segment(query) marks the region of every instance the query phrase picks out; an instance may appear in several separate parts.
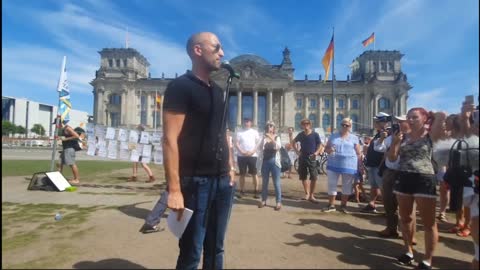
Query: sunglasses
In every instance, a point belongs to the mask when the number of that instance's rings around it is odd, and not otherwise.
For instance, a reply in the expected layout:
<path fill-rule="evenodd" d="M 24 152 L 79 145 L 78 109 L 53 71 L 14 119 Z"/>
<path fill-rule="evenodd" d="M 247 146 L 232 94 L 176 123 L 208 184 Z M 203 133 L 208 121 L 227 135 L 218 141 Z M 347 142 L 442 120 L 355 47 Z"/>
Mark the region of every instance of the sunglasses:
<path fill-rule="evenodd" d="M 340 126 L 345 127 L 349 127 L 351 126 L 347 124 L 343 124 Z"/>

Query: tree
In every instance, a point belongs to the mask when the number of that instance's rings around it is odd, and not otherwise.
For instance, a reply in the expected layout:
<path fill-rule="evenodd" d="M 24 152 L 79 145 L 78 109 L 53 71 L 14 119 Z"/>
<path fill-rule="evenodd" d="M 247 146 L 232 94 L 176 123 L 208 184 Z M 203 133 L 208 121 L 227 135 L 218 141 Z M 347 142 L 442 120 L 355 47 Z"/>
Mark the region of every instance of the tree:
<path fill-rule="evenodd" d="M 19 126 L 15 126 L 15 130 L 14 133 L 17 134 L 24 134 L 26 133 L 26 129 L 22 126 L 18 125 Z"/>
<path fill-rule="evenodd" d="M 9 121 L 3 120 L 2 123 L 2 136 L 7 136 L 13 133 L 14 133 L 15 129 L 15 125 Z"/>
<path fill-rule="evenodd" d="M 37 134 L 37 135 L 44 136 L 45 134 L 45 128 L 40 124 L 34 124 L 30 131 Z"/>

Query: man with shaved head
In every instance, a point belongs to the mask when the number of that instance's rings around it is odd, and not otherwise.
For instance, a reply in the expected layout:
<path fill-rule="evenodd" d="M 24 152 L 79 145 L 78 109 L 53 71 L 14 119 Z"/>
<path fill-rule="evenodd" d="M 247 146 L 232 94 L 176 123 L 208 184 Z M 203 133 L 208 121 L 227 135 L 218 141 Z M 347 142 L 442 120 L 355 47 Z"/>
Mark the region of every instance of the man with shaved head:
<path fill-rule="evenodd" d="M 208 32 L 193 34 L 188 40 L 186 48 L 192 63 L 192 70 L 170 82 L 165 93 L 163 120 L 164 141 L 163 141 L 165 172 L 168 185 L 168 207 L 177 212 L 179 220 L 185 208 L 193 209 L 193 215 L 179 241 L 180 253 L 178 257 L 176 269 L 197 269 L 203 248 L 203 269 L 216 269 L 223 268 L 224 240 L 232 206 L 235 183 L 235 169 L 231 153 L 226 138 L 226 131 L 222 122 L 222 118 L 224 107 L 223 91 L 210 77 L 211 72 L 218 70 L 221 65 L 221 60 L 224 55 L 221 43 L 215 34 Z M 217 146 L 223 149 L 217 159 Z"/>

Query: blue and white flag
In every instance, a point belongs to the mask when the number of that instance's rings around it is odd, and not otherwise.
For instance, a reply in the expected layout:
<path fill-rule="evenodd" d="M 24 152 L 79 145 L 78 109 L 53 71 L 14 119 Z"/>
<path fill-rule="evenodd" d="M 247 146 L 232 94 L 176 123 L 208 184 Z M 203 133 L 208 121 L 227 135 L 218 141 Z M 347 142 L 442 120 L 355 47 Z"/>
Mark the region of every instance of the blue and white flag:
<path fill-rule="evenodd" d="M 60 97 L 58 113 L 61 117 L 61 123 L 64 124 L 68 123 L 70 120 L 70 116 L 69 114 L 71 109 L 70 94 L 69 88 L 67 80 L 66 60 L 66 56 L 64 56 L 62 66 L 60 78 L 58 83 L 57 90 L 59 92 L 59 99 Z"/>

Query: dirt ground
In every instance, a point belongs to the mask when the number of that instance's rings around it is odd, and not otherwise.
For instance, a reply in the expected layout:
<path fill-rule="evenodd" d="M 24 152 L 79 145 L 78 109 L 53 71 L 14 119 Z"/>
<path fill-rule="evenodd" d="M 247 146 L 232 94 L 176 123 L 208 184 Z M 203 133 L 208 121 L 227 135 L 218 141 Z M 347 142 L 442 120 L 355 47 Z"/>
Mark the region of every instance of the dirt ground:
<path fill-rule="evenodd" d="M 119 187 L 94 187 L 90 185 L 80 186 L 78 191 L 73 193 L 57 192 L 26 191 L 25 177 L 3 177 L 2 182 L 2 217 L 7 208 L 6 202 L 22 204 L 29 203 L 69 203 L 81 206 L 98 205 L 104 207 L 93 210 L 76 224 L 62 225 L 63 220 L 55 221 L 52 215 L 29 221 L 27 216 L 23 222 L 2 223 L 2 268 L 58 268 L 81 269 L 135 269 L 156 268 L 167 269 L 174 268 L 178 252 L 178 241 L 165 227 L 164 218 L 160 225 L 164 230 L 156 233 L 142 234 L 138 232 L 146 216 L 158 198 L 156 194 L 162 188 L 154 185 L 155 192 L 136 192 L 135 188 L 153 187 L 144 183 L 117 183 L 135 195 L 119 194 Z M 319 204 L 300 200 L 304 190 L 294 174 L 292 179 L 282 178 L 283 208 L 279 211 L 274 211 L 273 187 L 270 183 L 270 194 L 267 207 L 258 209 L 258 200 L 253 198 L 251 191 L 251 180 L 247 179 L 247 185 L 250 189 L 246 196 L 235 200 L 226 239 L 225 268 L 234 269 L 274 268 L 295 269 L 412 269 L 395 265 L 395 258 L 402 253 L 402 239 L 380 239 L 376 233 L 384 228 L 384 216 L 361 213 L 360 208 L 365 204 L 349 203 L 351 214 L 333 213 L 323 213 L 319 210 L 326 205 L 326 177 L 322 176 L 317 187 Z M 473 245 L 470 237 L 462 238 L 445 232 L 452 224 L 439 224 L 440 238 L 433 262 L 434 269 L 467 269 L 473 255 Z M 24 241 L 12 248 L 4 248 L 12 234 L 25 232 L 41 223 L 54 229 L 38 229 L 36 238 L 30 241 Z M 424 250 L 424 234 L 419 220 L 415 258 L 419 260 Z M 453 214 L 448 214 L 449 221 L 455 220 Z"/>

